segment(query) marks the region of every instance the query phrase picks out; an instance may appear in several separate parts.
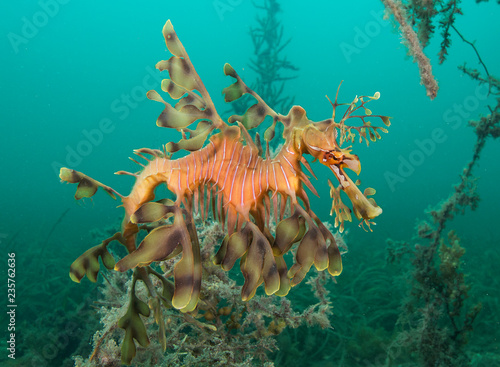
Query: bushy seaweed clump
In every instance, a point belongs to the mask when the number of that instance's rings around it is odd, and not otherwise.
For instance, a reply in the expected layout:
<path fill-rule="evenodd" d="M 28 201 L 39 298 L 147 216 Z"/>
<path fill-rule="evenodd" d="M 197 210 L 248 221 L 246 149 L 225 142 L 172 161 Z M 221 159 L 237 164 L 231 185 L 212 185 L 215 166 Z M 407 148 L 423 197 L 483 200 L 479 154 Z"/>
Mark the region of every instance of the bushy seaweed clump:
<path fill-rule="evenodd" d="M 125 273 L 111 272 L 105 276 L 106 281 L 101 288 L 102 296 L 98 302 L 101 306 L 99 311 L 103 328 L 94 335 L 94 350 L 90 358 L 75 356 L 75 367 L 93 366 L 108 367 L 121 365 L 121 353 L 120 346 L 129 336 L 118 329 L 126 322 L 135 325 L 133 329 L 138 342 L 134 363 L 143 366 L 273 366 L 269 356 L 277 347 L 275 336 L 280 334 L 286 328 L 296 328 L 301 325 L 316 326 L 329 329 L 330 323 L 328 317 L 331 313 L 328 291 L 323 286 L 328 278 L 322 273 L 308 282 L 314 291 L 316 303 L 311 305 L 301 312 L 293 311 L 289 299 L 272 296 L 256 296 L 246 303 L 241 300 L 241 289 L 232 278 L 233 272 L 227 273 L 213 263 L 214 249 L 224 236 L 219 224 L 204 224 L 197 219 L 197 228 L 202 239 L 203 288 L 198 309 L 192 313 L 180 313 L 174 309 L 158 308 L 163 315 L 150 315 L 150 307 L 141 299 L 147 299 L 148 289 L 140 282 L 136 283 L 135 294 L 131 301 L 134 307 L 130 307 L 127 293 L 123 289 L 130 289 L 137 279 L 128 279 Z M 157 269 L 158 273 L 168 279 L 173 259 L 160 264 L 161 269 Z M 151 283 L 161 288 L 161 277 L 150 275 Z M 155 321 L 161 318 L 165 321 L 159 327 Z M 134 318 L 140 318 L 141 322 L 134 323 Z M 145 335 L 159 335 L 149 339 Z M 143 323 L 145 330 L 138 330 Z M 148 349 L 142 348 L 149 344 Z M 129 348 L 133 344 L 128 342 Z M 166 346 L 166 353 L 162 352 Z"/>
<path fill-rule="evenodd" d="M 460 240 L 452 230 L 448 235 L 448 242 L 440 239 L 438 249 L 432 246 L 416 245 L 412 253 L 412 286 L 398 320 L 399 334 L 390 347 L 387 362 L 387 366 L 393 366 L 409 357 L 420 361 L 422 366 L 463 366 L 470 362 L 465 349 L 472 331 L 474 321 L 482 307 L 480 302 L 471 306 L 468 302 L 470 287 L 462 270 L 463 256 L 466 250 L 460 245 Z"/>
<path fill-rule="evenodd" d="M 428 45 L 437 31 L 441 36 L 440 50 L 438 54 L 440 63 L 443 63 L 446 59 L 451 42 L 451 30 L 455 28 L 456 15 L 462 15 L 461 4 L 461 0 L 435 1 L 437 0 L 406 0 L 402 1 L 398 0 L 383 1 L 386 7 L 391 13 L 398 12 L 402 12 L 407 23 L 415 30 L 415 34 L 421 47 L 424 48 Z M 411 41 L 405 34 L 405 42 L 406 40 L 410 53 L 415 46 L 415 41 Z M 397 19 L 398 23 L 401 23 L 400 19 Z"/>
<path fill-rule="evenodd" d="M 249 32 L 253 47 L 249 68 L 256 73 L 256 77 L 251 86 L 267 103 L 270 107 L 279 111 L 288 111 L 294 104 L 294 96 L 285 94 L 291 88 L 285 88 L 287 81 L 296 78 L 299 68 L 286 58 L 284 51 L 291 42 L 291 38 L 284 38 L 285 30 L 280 18 L 281 6 L 278 0 L 264 0 L 263 3 L 254 3 L 254 7 L 259 11 L 255 19 L 256 24 L 251 27 Z M 250 105 L 249 99 L 244 97 L 235 101 L 231 105 L 232 110 L 238 114 L 243 114 Z M 278 146 L 277 141 L 272 141 L 271 144 L 274 149 Z M 282 128 L 278 125 L 277 132 L 278 137 L 282 132 Z"/>
<path fill-rule="evenodd" d="M 459 238 L 454 231 L 449 231 L 447 242 L 441 237 L 447 223 L 456 215 L 465 213 L 466 208 L 477 209 L 480 199 L 477 189 L 477 180 L 472 173 L 473 169 L 478 162 L 482 151 L 488 138 L 497 139 L 500 135 L 500 98 L 496 97 L 496 106 L 488 106 L 490 113 L 477 120 L 469 120 L 469 125 L 474 128 L 476 139 L 472 157 L 460 176 L 461 180 L 447 199 L 428 211 L 429 220 L 420 222 L 417 228 L 418 237 L 428 241 L 428 245 L 418 244 L 411 252 L 413 269 L 411 274 L 412 282 L 410 292 L 398 321 L 401 331 L 393 343 L 388 355 L 388 365 L 393 365 L 407 354 L 401 351 L 408 351 L 418 357 L 423 366 L 448 366 L 469 365 L 472 361 L 466 349 L 474 322 L 482 307 L 481 302 L 466 303 L 471 287 L 467 282 L 462 270 L 462 258 L 465 253 Z M 485 78 L 477 70 L 468 68 L 464 65 L 459 69 L 481 84 L 487 84 L 490 94 L 496 96 L 500 95 L 500 81 L 491 75 L 478 57 L 485 70 Z M 397 259 L 410 248 L 408 243 L 397 243 L 389 241 L 390 249 L 388 258 L 392 261 Z"/>

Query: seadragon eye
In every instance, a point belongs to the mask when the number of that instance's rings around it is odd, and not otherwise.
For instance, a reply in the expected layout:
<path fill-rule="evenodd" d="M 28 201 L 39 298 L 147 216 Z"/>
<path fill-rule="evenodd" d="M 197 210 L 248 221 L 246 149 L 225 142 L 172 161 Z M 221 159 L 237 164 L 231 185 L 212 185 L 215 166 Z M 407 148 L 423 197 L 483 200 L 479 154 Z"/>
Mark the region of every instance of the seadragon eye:
<path fill-rule="evenodd" d="M 323 162 L 327 162 L 330 164 L 334 164 L 334 165 L 342 163 L 344 160 L 344 154 L 340 151 L 334 149 L 325 153 L 323 160 Z"/>

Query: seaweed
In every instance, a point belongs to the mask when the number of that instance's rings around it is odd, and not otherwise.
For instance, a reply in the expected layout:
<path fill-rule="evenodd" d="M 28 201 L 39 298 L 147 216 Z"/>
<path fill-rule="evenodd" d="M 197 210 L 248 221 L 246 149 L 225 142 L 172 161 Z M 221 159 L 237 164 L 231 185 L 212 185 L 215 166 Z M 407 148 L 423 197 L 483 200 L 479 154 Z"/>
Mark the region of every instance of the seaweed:
<path fill-rule="evenodd" d="M 412 22 L 407 13 L 404 5 L 398 0 L 382 0 L 387 11 L 393 15 L 399 25 L 400 30 L 409 52 L 413 59 L 418 65 L 421 79 L 421 83 L 425 86 L 428 97 L 432 100 L 437 96 L 438 86 L 437 82 L 434 77 L 432 71 L 432 67 L 430 61 L 423 51 L 420 38 L 423 38 L 424 46 L 427 42 L 430 29 L 426 32 L 421 30 L 418 36 L 412 26 Z M 429 22 L 418 23 L 421 24 L 429 24 Z"/>
<path fill-rule="evenodd" d="M 440 32 L 441 42 L 438 54 L 439 64 L 445 63 L 452 43 L 451 38 L 451 30 L 455 31 L 463 41 L 475 48 L 473 43 L 465 40 L 463 36 L 455 26 L 457 15 L 463 15 L 461 7 L 461 0 L 449 0 L 445 1 L 431 0 L 382 0 L 387 12 L 393 15 L 399 26 L 400 31 L 409 53 L 417 63 L 419 68 L 421 79 L 421 83 L 425 86 L 428 96 L 431 100 L 436 97 L 438 89 L 438 85 L 432 73 L 432 67 L 428 57 L 424 53 L 423 49 L 429 45 L 431 39 L 436 34 L 436 27 Z M 477 4 L 482 1 L 476 0 Z M 480 63 L 484 65 L 480 58 Z M 476 49 L 476 54 L 479 56 Z"/>
<path fill-rule="evenodd" d="M 474 322 L 482 308 L 482 303 L 475 301 L 471 303 L 468 299 L 471 286 L 462 270 L 465 249 L 455 231 L 448 231 L 447 240 L 442 237 L 447 224 L 458 214 L 464 214 L 467 208 L 474 210 L 478 207 L 480 199 L 477 189 L 478 179 L 473 176 L 473 168 L 477 165 L 486 142 L 490 138 L 495 139 L 500 136 L 500 99 L 497 97 L 495 106 L 488 106 L 490 113 L 477 120 L 470 120 L 469 124 L 474 130 L 476 140 L 472 154 L 472 159 L 468 162 L 460 176 L 460 182 L 455 185 L 452 193 L 435 207 L 427 211 L 428 219 L 420 222 L 417 227 L 418 238 L 428 243 L 417 243 L 412 251 L 407 242 L 389 241 L 390 249 L 388 257 L 391 262 L 401 257 L 406 252 L 410 253 L 412 258 L 411 287 L 398 320 L 400 331 L 388 352 L 387 365 L 391 366 L 401 359 L 401 349 L 415 354 L 423 366 L 447 366 L 470 365 L 471 359 L 467 353 L 467 346 L 474 329 Z M 481 84 L 488 83 L 490 94 L 498 96 L 500 84 L 498 79 L 489 75 L 488 70 L 482 61 L 477 50 L 472 43 L 465 41 L 473 47 L 487 75 L 483 77 L 476 69 L 469 69 L 464 65 L 459 69 Z"/>
<path fill-rule="evenodd" d="M 268 103 L 271 108 L 286 111 L 293 105 L 294 97 L 284 95 L 285 83 L 289 80 L 297 77 L 296 72 L 300 69 L 289 61 L 282 55 L 282 51 L 289 45 L 292 39 L 284 39 L 284 28 L 278 16 L 281 11 L 281 6 L 277 0 L 265 0 L 262 5 L 253 3 L 256 8 L 263 11 L 265 15 L 256 17 L 257 26 L 250 28 L 250 34 L 254 48 L 254 53 L 255 57 L 251 59 L 250 67 L 257 75 L 257 79 L 253 88 Z M 288 71 L 290 75 L 283 75 L 287 73 Z"/>
<path fill-rule="evenodd" d="M 286 94 L 288 81 L 297 78 L 298 67 L 294 64 L 284 55 L 284 50 L 292 43 L 292 38 L 285 38 L 285 30 L 280 17 L 282 11 L 280 3 L 276 0 L 265 0 L 262 4 L 252 2 L 255 8 L 260 11 L 255 20 L 256 25 L 251 26 L 249 32 L 253 47 L 253 51 L 250 60 L 249 68 L 256 73 L 256 77 L 251 86 L 271 108 L 280 111 L 287 111 L 294 105 L 295 96 Z M 231 105 L 232 110 L 241 116 L 247 109 L 249 102 L 248 98 L 242 98 L 234 101 Z M 278 141 L 272 141 L 273 149 L 278 148 Z M 278 137 L 281 133 L 281 127 L 278 125 Z"/>
<path fill-rule="evenodd" d="M 106 276 L 106 281 L 101 284 L 101 296 L 98 302 L 103 328 L 94 335 L 94 351 L 88 359 L 75 355 L 75 366 L 119 366 L 122 361 L 129 362 L 134 357 L 134 363 L 143 366 L 273 366 L 269 354 L 277 349 L 276 336 L 281 334 L 288 328 L 295 329 L 302 325 L 320 327 L 327 330 L 331 327 L 329 319 L 331 308 L 327 290 L 324 286 L 329 278 L 323 272 L 308 281 L 314 294 L 315 301 L 301 312 L 293 311 L 290 300 L 258 295 L 248 301 L 242 301 L 237 283 L 224 271 L 213 263 L 213 257 L 218 243 L 225 235 L 219 223 L 204 223 L 198 215 L 194 220 L 203 240 L 201 256 L 204 273 L 204 285 L 197 311 L 190 313 L 178 313 L 167 304 L 160 309 L 153 304 L 148 305 L 141 300 L 146 298 L 149 291 L 143 282 L 138 283 L 137 268 L 132 280 L 127 280 L 126 274 L 113 272 Z M 154 286 L 164 287 L 164 291 L 173 291 L 167 279 L 173 259 L 160 264 L 158 271 L 150 269 L 148 277 Z M 149 314 L 150 307 L 155 315 L 154 319 L 142 317 Z M 129 287 L 132 298 L 119 289 Z M 170 298 L 166 295 L 158 298 L 161 303 Z M 156 331 L 158 337 L 148 339 L 147 334 L 152 335 Z M 126 334 L 118 332 L 118 328 L 125 328 Z M 131 339 L 136 338 L 138 346 Z M 148 344 L 148 349 L 142 348 Z"/>

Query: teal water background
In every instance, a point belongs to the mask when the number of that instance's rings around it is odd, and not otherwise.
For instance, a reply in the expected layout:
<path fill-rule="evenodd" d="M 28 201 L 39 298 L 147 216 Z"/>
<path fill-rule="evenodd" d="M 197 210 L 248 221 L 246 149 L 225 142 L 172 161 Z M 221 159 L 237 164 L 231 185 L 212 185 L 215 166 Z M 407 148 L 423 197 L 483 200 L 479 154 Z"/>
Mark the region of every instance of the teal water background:
<path fill-rule="evenodd" d="M 126 194 L 132 185 L 132 178 L 112 175 L 118 170 L 135 171 L 137 166 L 127 159 L 135 148 L 156 148 L 180 136 L 154 125 L 162 106 L 145 98 L 145 91 L 159 88 L 160 75 L 153 69 L 156 62 L 170 57 L 160 31 L 167 18 L 171 20 L 196 69 L 221 112 L 226 110 L 220 91 L 231 82 L 222 72 L 223 63 L 229 62 L 245 80 L 253 80 L 254 74 L 248 66 L 253 50 L 248 31 L 257 13 L 250 0 L 183 2 L 151 1 L 144 3 L 109 1 L 39 1 L 4 2 L 0 7 L 1 31 L 0 109 L 2 159 L 0 243 L 5 264 L 7 251 L 13 246 L 19 259 L 32 259 L 38 256 L 52 226 L 66 209 L 70 209 L 49 239 L 43 252 L 50 254 L 56 263 L 61 253 L 77 256 L 93 244 L 88 230 L 119 221 L 122 211 L 101 192 L 83 205 L 74 204 L 74 187 L 59 183 L 58 170 L 60 166 L 74 168 Z M 331 117 L 331 107 L 324 95 L 333 97 L 341 80 L 340 99 L 349 103 L 355 95 L 381 93 L 381 99 L 370 104 L 371 111 L 393 117 L 389 133 L 368 148 L 363 144 L 354 144 L 354 153 L 360 156 L 362 187 L 375 187 L 377 202 L 383 209 L 373 233 L 366 233 L 349 223 L 348 245 L 361 257 L 350 261 L 369 262 L 370 253 L 384 247 L 386 238 L 409 239 L 414 235 L 415 219 L 424 217 L 424 210 L 447 197 L 471 155 L 475 137 L 466 121 L 487 113 L 486 105 L 492 101 L 477 84 L 456 68 L 463 63 L 482 71 L 473 49 L 452 32 L 452 45 L 445 63 L 438 66 L 439 36 L 425 49 L 440 87 L 437 98 L 430 102 L 419 80 L 418 67 L 406 55 L 407 51 L 391 22 L 383 19 L 383 4 L 377 1 L 335 2 L 324 1 L 283 3 L 281 17 L 286 36 L 293 39 L 285 51 L 287 58 L 300 68 L 297 78 L 288 82 L 286 93 L 295 96 L 295 103 L 304 107 L 312 121 Z M 498 188 L 500 147 L 497 141 L 488 141 L 474 174 L 478 177 L 479 192 L 482 199 L 477 210 L 456 218 L 450 225 L 462 239 L 469 261 L 481 267 L 491 267 L 492 276 L 500 276 L 495 264 L 474 262 L 475 255 L 500 243 L 497 227 L 500 192 Z M 499 25 L 500 7 L 494 2 L 482 3 L 464 2 L 456 26 L 468 40 L 474 41 L 491 75 L 500 75 Z M 313 206 L 320 217 L 327 221 L 331 203 L 326 177 L 334 178 L 328 170 L 313 166 L 320 180 L 313 182 L 322 199 L 313 201 Z M 29 277 L 34 281 L 42 281 L 26 267 L 18 266 L 17 277 Z M 66 273 L 70 263 L 61 262 L 55 271 Z M 17 299 L 21 309 L 30 299 Z M 68 287 L 77 287 L 68 278 Z"/>

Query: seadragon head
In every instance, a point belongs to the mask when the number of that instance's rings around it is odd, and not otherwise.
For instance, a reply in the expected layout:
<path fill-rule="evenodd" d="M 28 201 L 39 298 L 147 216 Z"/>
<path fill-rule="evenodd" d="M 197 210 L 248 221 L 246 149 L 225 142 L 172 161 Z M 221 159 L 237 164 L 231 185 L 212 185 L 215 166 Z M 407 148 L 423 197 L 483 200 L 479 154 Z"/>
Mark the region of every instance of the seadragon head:
<path fill-rule="evenodd" d="M 378 118 L 387 126 L 391 125 L 389 117 L 380 115 L 372 115 L 370 110 L 364 105 L 373 100 L 377 100 L 381 94 L 377 92 L 372 96 L 356 96 L 351 103 L 337 103 L 338 91 L 334 102 L 330 102 L 334 108 L 332 118 L 318 122 L 314 122 L 308 119 L 305 111 L 302 107 L 294 106 L 286 117 L 281 119 L 285 127 L 283 136 L 287 141 L 291 141 L 296 150 L 303 154 L 309 154 L 317 161 L 330 168 L 339 183 L 338 188 L 329 180 L 329 184 L 331 188 L 330 193 L 333 200 L 331 214 L 336 213 L 335 225 L 340 227 L 340 232 L 344 229 L 343 224 L 345 220 L 351 221 L 351 212 L 360 220 L 362 226 L 366 225 L 370 230 L 370 221 L 382 213 L 382 209 L 376 204 L 373 198 L 367 197 L 376 193 L 372 188 L 365 189 L 363 193 L 358 189 L 359 181 L 353 182 L 346 172 L 346 168 L 360 175 L 361 165 L 359 157 L 352 153 L 352 145 L 344 147 L 345 143 L 353 143 L 357 135 L 361 143 L 364 139 L 368 146 L 370 141 L 375 141 L 381 138 L 379 131 L 387 132 L 386 128 L 379 126 L 373 126 L 370 121 L 371 118 Z M 340 192 L 346 193 L 352 203 L 352 210 L 342 202 Z M 346 106 L 346 110 L 341 117 L 339 122 L 335 121 L 339 106 Z M 357 119 L 362 122 L 361 126 L 350 126 L 345 123 L 348 119 Z"/>
<path fill-rule="evenodd" d="M 331 214 L 336 213 L 336 226 L 340 225 L 340 230 L 343 231 L 343 220 L 351 220 L 350 209 L 342 203 L 340 196 L 340 190 L 346 193 L 353 205 L 352 209 L 357 219 L 361 220 L 369 226 L 369 221 L 382 213 L 382 209 L 378 206 L 373 199 L 368 199 L 367 196 L 375 193 L 374 189 L 367 189 L 363 194 L 348 175 L 345 170 L 348 169 L 359 175 L 361 168 L 361 164 L 358 156 L 351 153 L 351 147 L 341 148 L 337 142 L 338 130 L 333 122 L 327 123 L 311 124 L 304 129 L 302 137 L 303 150 L 314 157 L 316 161 L 330 168 L 339 183 L 338 189 L 329 181 L 333 201 Z"/>

